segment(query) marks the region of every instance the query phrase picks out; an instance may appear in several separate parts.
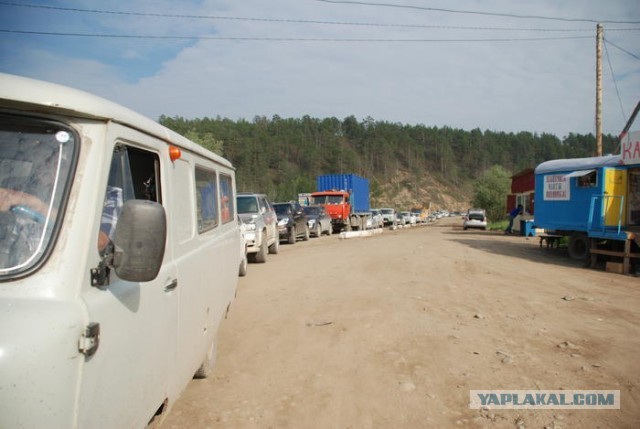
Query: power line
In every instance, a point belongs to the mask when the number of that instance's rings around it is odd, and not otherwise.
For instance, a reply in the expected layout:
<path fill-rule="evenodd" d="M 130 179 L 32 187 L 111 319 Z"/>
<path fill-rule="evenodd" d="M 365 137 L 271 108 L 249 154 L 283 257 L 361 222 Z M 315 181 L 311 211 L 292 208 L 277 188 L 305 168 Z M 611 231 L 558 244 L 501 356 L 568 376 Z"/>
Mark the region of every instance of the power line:
<path fill-rule="evenodd" d="M 617 81 L 615 77 L 615 75 L 611 62 L 610 56 L 608 50 L 607 45 L 605 42 L 604 46 L 607 59 L 612 78 L 621 110 L 623 121 L 626 117 L 626 114 L 625 114 L 617 83 Z"/>
<path fill-rule="evenodd" d="M 414 42 L 508 42 L 531 41 L 549 41 L 562 40 L 591 39 L 591 36 L 540 37 L 530 38 L 490 38 L 468 39 L 392 39 L 370 38 L 301 38 L 279 37 L 239 37 L 217 36 L 188 36 L 166 35 L 136 35 L 114 34 L 80 33 L 70 33 L 14 30 L 0 29 L 0 33 L 6 33 L 36 35 L 68 37 L 120 38 L 129 39 L 203 40 L 260 41 L 305 42 Z"/>
<path fill-rule="evenodd" d="M 449 13 L 468 14 L 509 18 L 528 19 L 551 20 L 555 21 L 572 22 L 606 23 L 609 24 L 640 24 L 640 21 L 625 21 L 594 19 L 570 18 L 542 16 L 536 15 L 524 15 L 507 13 L 487 12 L 481 11 L 459 10 L 442 8 L 438 8 L 419 6 L 382 3 L 377 3 L 362 1 L 334 0 L 315 0 L 320 2 L 338 4 L 345 4 L 380 7 L 401 8 L 408 9 L 432 11 Z"/>
<path fill-rule="evenodd" d="M 640 57 L 618 46 L 605 38 L 606 45 L 607 44 L 609 44 L 614 47 L 629 55 L 638 60 L 640 60 Z"/>
<path fill-rule="evenodd" d="M 182 19 L 219 20 L 276 23 L 310 24 L 325 25 L 348 26 L 377 27 L 414 28 L 419 28 L 465 30 L 496 31 L 548 32 L 592 32 L 592 29 L 562 29 L 540 28 L 488 27 L 474 26 L 454 26 L 419 24 L 374 23 L 370 22 L 334 21 L 318 20 L 284 19 L 272 18 L 246 17 L 229 16 L 207 15 L 176 14 L 124 11 L 117 11 L 101 9 L 93 9 L 73 8 L 47 5 L 25 4 L 21 4 L 10 2 L 0 1 L 0 5 L 37 9 L 54 10 L 68 12 L 86 13 L 159 18 Z M 640 31 L 640 28 L 627 28 L 625 29 L 608 29 L 608 31 Z"/>

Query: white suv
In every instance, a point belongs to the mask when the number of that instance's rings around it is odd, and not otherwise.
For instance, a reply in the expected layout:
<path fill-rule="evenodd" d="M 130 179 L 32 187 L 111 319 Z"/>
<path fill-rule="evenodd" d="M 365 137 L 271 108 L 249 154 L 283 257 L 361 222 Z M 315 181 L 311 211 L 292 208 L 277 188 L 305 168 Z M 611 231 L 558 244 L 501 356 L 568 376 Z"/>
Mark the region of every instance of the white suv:
<path fill-rule="evenodd" d="M 396 220 L 396 213 L 395 209 L 391 208 L 381 208 L 379 209 L 382 215 L 383 221 L 383 225 L 386 226 L 395 226 L 397 221 Z"/>
<path fill-rule="evenodd" d="M 266 262 L 267 253 L 277 254 L 279 250 L 279 239 L 276 214 L 266 195 L 262 194 L 244 193 L 239 193 L 236 198 L 238 214 L 245 225 L 244 237 L 247 243 L 247 255 L 250 262 Z"/>

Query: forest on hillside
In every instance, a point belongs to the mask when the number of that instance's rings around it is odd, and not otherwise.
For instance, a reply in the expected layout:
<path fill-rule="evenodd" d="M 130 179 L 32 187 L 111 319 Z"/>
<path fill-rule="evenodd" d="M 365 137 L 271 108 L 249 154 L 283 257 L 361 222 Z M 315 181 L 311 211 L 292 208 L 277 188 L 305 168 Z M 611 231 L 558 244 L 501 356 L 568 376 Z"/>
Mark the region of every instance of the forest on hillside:
<path fill-rule="evenodd" d="M 334 117 L 321 119 L 305 116 L 301 118 L 255 117 L 252 121 L 211 118 L 190 119 L 161 116 L 158 122 L 230 160 L 236 168 L 237 186 L 239 191 L 265 192 L 274 201 L 294 200 L 300 192 L 315 191 L 315 177 L 322 174 L 353 173 L 371 179 L 372 205 L 424 205 L 430 202 L 443 205 L 443 195 L 448 195 L 455 200 L 468 201 L 471 196 L 474 179 L 481 177 L 486 170 L 497 164 L 513 174 L 551 159 L 586 157 L 593 156 L 595 149 L 595 136 L 591 134 L 583 135 L 571 133 L 562 140 L 551 134 L 534 134 L 529 132 L 509 133 L 475 129 L 469 131 L 446 127 L 442 128 L 377 121 L 370 118 L 359 120 L 352 115 L 341 120 Z M 617 148 L 617 138 L 606 134 L 603 138 L 603 153 L 614 153 Z"/>

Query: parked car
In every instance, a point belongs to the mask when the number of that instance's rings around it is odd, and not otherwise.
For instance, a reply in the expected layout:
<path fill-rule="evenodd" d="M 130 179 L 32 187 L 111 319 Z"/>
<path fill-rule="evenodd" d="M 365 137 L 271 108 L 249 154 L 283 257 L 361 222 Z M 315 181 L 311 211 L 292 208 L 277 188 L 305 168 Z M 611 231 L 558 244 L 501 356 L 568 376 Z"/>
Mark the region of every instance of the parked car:
<path fill-rule="evenodd" d="M 486 213 L 484 209 L 474 208 L 469 209 L 464 219 L 463 228 L 465 231 L 469 228 L 475 228 L 479 229 L 486 230 L 487 224 Z"/>
<path fill-rule="evenodd" d="M 397 222 L 396 217 L 396 213 L 395 209 L 391 208 L 381 208 L 379 209 L 382 215 L 383 219 L 383 225 L 386 226 L 391 226 L 396 225 Z"/>
<path fill-rule="evenodd" d="M 307 221 L 311 236 L 319 237 L 323 234 L 331 235 L 332 230 L 331 219 L 322 206 L 313 205 L 311 206 L 302 206 L 303 210 L 307 217 Z"/>
<path fill-rule="evenodd" d="M 309 226 L 307 222 L 307 218 L 301 206 L 298 202 L 283 202 L 281 203 L 275 203 L 273 206 L 276 212 L 279 236 L 279 240 L 287 240 L 289 244 L 295 244 L 297 237 L 301 237 L 305 241 L 309 240 L 310 233 Z"/>
<path fill-rule="evenodd" d="M 429 211 L 418 208 L 414 208 L 410 210 L 413 215 L 415 215 L 416 219 L 416 223 L 427 223 L 427 220 L 428 212 Z"/>
<path fill-rule="evenodd" d="M 408 211 L 401 211 L 400 214 L 404 220 L 404 224 L 407 225 L 415 224 L 415 216 L 412 223 L 411 213 Z"/>
<path fill-rule="evenodd" d="M 396 212 L 395 217 L 395 224 L 400 226 L 404 226 L 406 224 L 406 220 L 404 216 L 400 213 L 402 212 Z"/>
<path fill-rule="evenodd" d="M 372 228 L 382 228 L 384 225 L 384 221 L 382 213 L 380 209 L 371 209 Z"/>
<path fill-rule="evenodd" d="M 236 198 L 238 214 L 245 224 L 245 229 L 244 236 L 247 242 L 247 248 L 248 260 L 251 262 L 266 262 L 267 253 L 277 254 L 279 250 L 279 243 L 276 214 L 266 195 L 262 194 L 248 193 L 239 193 Z"/>

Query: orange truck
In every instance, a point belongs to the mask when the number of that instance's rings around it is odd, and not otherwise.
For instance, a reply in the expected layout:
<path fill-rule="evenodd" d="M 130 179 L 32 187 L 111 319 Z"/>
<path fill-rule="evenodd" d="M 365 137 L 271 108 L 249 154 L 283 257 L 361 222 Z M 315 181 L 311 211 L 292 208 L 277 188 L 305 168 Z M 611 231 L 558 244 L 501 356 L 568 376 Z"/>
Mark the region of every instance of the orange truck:
<path fill-rule="evenodd" d="M 332 220 L 332 228 L 334 233 L 342 231 L 364 230 L 370 227 L 372 217 L 369 206 L 369 183 L 368 179 L 352 174 L 332 174 L 318 176 L 316 180 L 317 190 L 311 194 L 311 200 L 313 204 L 322 205 L 330 216 Z"/>

